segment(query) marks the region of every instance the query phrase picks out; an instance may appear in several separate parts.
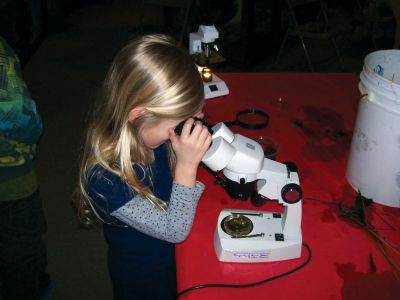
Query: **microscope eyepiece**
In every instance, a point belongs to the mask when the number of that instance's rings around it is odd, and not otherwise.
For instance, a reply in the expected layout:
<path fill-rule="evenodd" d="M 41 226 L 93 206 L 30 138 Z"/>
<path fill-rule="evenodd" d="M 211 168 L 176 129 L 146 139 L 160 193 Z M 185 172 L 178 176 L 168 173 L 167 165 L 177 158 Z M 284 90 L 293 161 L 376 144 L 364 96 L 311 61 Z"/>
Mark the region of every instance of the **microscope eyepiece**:
<path fill-rule="evenodd" d="M 184 120 L 178 124 L 174 130 L 177 135 L 181 135 L 182 130 L 184 125 L 187 120 L 186 118 L 185 120 Z M 194 117 L 193 119 L 197 122 L 198 121 L 202 123 L 203 125 L 207 127 L 211 135 L 213 134 L 213 132 L 210 125 L 202 119 Z M 191 133 L 196 125 L 193 124 L 191 129 L 190 132 Z"/>

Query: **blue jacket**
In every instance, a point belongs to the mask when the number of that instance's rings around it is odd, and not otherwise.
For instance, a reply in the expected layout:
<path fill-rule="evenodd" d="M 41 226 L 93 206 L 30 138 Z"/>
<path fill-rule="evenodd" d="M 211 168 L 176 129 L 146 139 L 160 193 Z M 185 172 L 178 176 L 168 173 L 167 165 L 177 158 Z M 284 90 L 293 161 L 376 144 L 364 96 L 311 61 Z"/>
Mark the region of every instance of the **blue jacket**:
<path fill-rule="evenodd" d="M 33 171 L 32 160 L 36 153 L 36 145 L 42 133 L 42 121 L 36 109 L 36 105 L 34 101 L 31 97 L 28 89 L 22 77 L 19 60 L 12 48 L 7 43 L 1 36 L 0 39 L 0 194 L 0 200 L 11 200 L 28 196 L 37 188 L 36 177 Z"/>

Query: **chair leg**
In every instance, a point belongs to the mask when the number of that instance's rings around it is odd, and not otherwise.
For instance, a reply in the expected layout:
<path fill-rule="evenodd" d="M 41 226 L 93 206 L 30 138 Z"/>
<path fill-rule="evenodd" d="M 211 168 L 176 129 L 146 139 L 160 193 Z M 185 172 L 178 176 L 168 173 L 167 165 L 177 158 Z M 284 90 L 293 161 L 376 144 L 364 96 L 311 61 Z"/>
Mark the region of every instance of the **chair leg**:
<path fill-rule="evenodd" d="M 341 71 L 342 70 L 344 69 L 343 67 L 344 63 L 343 65 L 343 60 L 341 56 L 337 45 L 336 40 L 333 36 L 331 39 L 331 41 L 332 43 L 337 57 L 339 61 Z"/>
<path fill-rule="evenodd" d="M 187 4 L 186 10 L 185 12 L 184 23 L 183 23 L 179 37 L 179 44 L 182 45 L 183 45 L 183 40 L 184 36 L 186 33 L 189 21 L 189 17 L 191 12 L 191 8 L 193 0 L 189 0 Z"/>
<path fill-rule="evenodd" d="M 301 34 L 298 35 L 298 36 L 301 42 L 302 47 L 304 51 L 308 64 L 311 71 L 314 72 L 314 68 L 312 63 L 306 46 L 303 38 Z"/>

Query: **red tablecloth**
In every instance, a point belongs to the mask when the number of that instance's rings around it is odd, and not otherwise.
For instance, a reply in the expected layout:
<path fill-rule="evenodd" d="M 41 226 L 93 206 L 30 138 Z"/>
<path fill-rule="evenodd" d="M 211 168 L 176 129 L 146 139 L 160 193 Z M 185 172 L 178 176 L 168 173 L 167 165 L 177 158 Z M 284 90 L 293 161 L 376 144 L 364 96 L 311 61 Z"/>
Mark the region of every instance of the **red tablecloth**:
<path fill-rule="evenodd" d="M 341 202 L 348 206 L 353 206 L 356 193 L 348 184 L 345 177 L 346 165 L 359 97 L 357 86 L 359 79 L 358 74 L 346 73 L 227 73 L 218 75 L 228 84 L 230 95 L 208 100 L 205 107 L 206 121 L 212 124 L 233 120 L 240 109 L 255 108 L 266 111 L 270 116 L 269 127 L 259 130 L 247 130 L 232 126 L 232 131 L 248 136 L 265 135 L 277 141 L 280 147 L 276 161 L 294 161 L 298 167 L 303 194 L 303 205 L 302 226 L 303 239 L 312 249 L 312 259 L 306 267 L 292 274 L 255 287 L 245 288 L 206 288 L 185 293 L 180 299 L 328 299 L 400 299 L 400 282 L 377 246 L 363 229 L 340 216 L 337 204 Z M 214 183 L 214 176 L 202 166 L 199 172 L 199 179 L 206 184 L 206 190 L 199 204 L 193 228 L 187 240 L 176 247 L 177 261 L 178 292 L 193 286 L 212 283 L 245 284 L 262 280 L 290 270 L 303 263 L 307 257 L 307 251 L 303 248 L 301 258 L 292 260 L 268 263 L 224 263 L 217 260 L 213 246 L 213 236 L 220 211 L 225 208 L 238 208 L 266 210 L 274 210 L 273 203 L 257 209 L 248 201 L 232 200 L 220 186 Z M 366 208 L 368 219 L 395 249 L 399 249 L 400 239 L 400 210 L 375 204 Z"/>

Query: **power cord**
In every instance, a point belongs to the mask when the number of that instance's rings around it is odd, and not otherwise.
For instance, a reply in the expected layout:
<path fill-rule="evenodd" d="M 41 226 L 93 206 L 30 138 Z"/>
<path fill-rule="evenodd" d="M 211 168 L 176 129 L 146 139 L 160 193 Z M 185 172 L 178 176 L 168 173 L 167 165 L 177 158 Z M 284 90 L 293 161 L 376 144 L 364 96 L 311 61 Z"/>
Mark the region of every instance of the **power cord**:
<path fill-rule="evenodd" d="M 307 244 L 303 242 L 303 244 L 302 244 L 306 249 L 308 253 L 308 256 L 305 262 L 291 270 L 288 271 L 277 275 L 272 277 L 267 278 L 263 280 L 257 282 L 245 284 L 209 284 L 199 285 L 193 286 L 184 290 L 179 293 L 178 292 L 177 298 L 191 291 L 192 291 L 204 288 L 217 288 L 215 287 L 224 288 L 246 288 L 255 286 L 263 284 L 283 277 L 291 274 L 301 269 L 307 265 L 311 260 L 312 256 L 312 252 L 310 246 Z"/>

